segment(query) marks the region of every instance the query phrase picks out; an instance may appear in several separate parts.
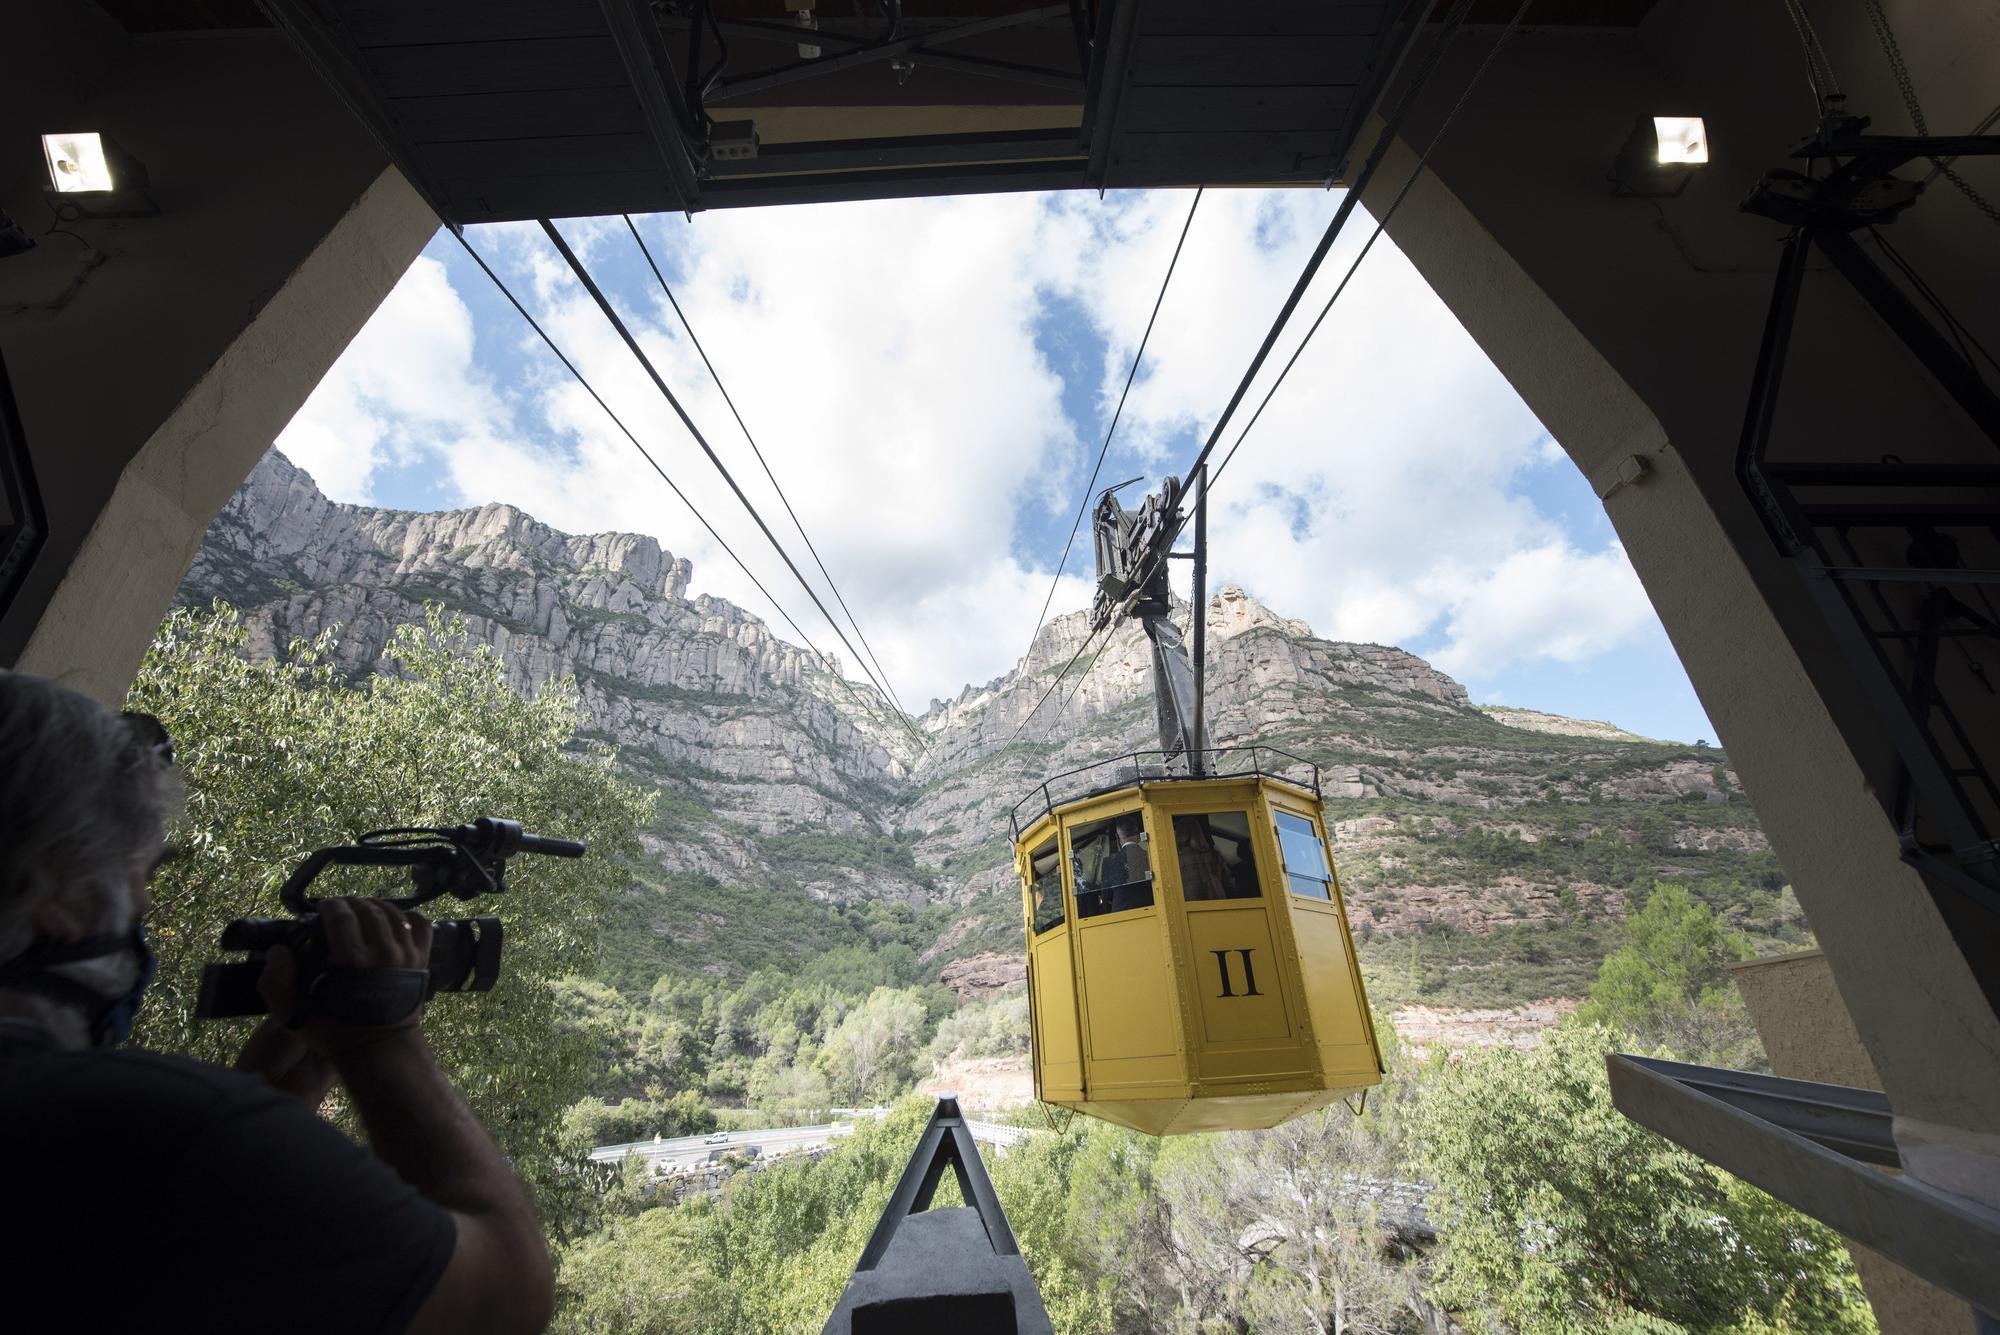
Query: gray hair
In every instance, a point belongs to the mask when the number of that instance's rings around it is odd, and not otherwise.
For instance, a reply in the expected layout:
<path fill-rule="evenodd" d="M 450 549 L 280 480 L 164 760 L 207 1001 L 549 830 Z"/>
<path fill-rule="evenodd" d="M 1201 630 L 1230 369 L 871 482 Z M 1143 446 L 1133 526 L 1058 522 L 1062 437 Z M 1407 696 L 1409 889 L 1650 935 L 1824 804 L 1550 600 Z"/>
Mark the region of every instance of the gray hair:
<path fill-rule="evenodd" d="M 0 962 L 15 956 L 33 940 L 32 914 L 43 902 L 85 894 L 104 894 L 152 859 L 178 806 L 180 789 L 170 764 L 135 723 L 83 694 L 27 674 L 0 671 Z"/>

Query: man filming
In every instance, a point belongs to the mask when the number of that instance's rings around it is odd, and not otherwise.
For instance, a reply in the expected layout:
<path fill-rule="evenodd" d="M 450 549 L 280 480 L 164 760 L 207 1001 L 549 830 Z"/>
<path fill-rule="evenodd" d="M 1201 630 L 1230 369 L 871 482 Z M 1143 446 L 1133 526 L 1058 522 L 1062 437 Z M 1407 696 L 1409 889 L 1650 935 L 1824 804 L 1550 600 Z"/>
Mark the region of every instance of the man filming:
<path fill-rule="evenodd" d="M 0 1183 L 0 1250 L 9 1280 L 0 1294 L 0 1330 L 535 1332 L 547 1325 L 554 1300 L 551 1267 L 530 1195 L 438 1067 L 420 1030 L 421 1009 L 389 1024 L 366 1026 L 310 1021 L 294 1030 L 293 958 L 275 949 L 258 985 L 272 1013 L 250 1036 L 233 1070 L 182 1057 L 116 1049 L 129 1033 L 155 963 L 141 921 L 179 792 L 168 735 L 150 716 L 117 714 L 82 695 L 28 675 L 0 672 Z M 348 969 L 395 970 L 426 967 L 432 930 L 425 918 L 373 899 L 330 899 L 321 908 L 330 964 Z M 365 1126 L 372 1154 L 315 1114 L 337 1080 Z"/>

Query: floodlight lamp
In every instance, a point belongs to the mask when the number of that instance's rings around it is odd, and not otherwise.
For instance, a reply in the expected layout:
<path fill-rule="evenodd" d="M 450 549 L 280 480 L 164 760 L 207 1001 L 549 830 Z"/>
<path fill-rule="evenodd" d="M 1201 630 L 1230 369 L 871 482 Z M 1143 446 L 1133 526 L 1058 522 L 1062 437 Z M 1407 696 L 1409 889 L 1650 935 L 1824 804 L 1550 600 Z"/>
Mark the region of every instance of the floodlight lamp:
<path fill-rule="evenodd" d="M 1704 123 L 1701 117 L 1653 116 L 1652 121 L 1656 146 L 1656 161 L 1662 165 L 1699 165 L 1707 163 L 1709 155 Z"/>
<path fill-rule="evenodd" d="M 1609 177 L 1617 194 L 1645 197 L 1678 197 L 1695 172 L 1709 161 L 1709 145 L 1703 118 L 1691 116 L 1648 115 L 1636 117 L 1632 130 L 1611 166 Z"/>
<path fill-rule="evenodd" d="M 109 192 L 117 188 L 101 135 L 93 132 L 42 135 L 42 141 L 48 166 L 51 188 L 58 194 Z"/>

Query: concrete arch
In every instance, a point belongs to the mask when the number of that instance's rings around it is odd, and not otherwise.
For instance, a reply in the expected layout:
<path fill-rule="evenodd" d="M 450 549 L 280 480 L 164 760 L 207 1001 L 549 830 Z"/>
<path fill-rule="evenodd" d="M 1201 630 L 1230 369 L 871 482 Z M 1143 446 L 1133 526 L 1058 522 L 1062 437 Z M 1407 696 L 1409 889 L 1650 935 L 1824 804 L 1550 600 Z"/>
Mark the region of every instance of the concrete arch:
<path fill-rule="evenodd" d="M 92 252 L 60 234 L 0 263 L 0 342 L 49 518 L 49 541 L 0 625 L 0 661 L 58 678 L 109 701 L 121 698 L 209 523 L 438 228 L 436 218 L 288 43 L 271 30 L 193 40 L 139 40 L 92 5 L 37 4 L 0 54 L 0 121 L 10 130 L 0 148 L 0 206 L 18 220 L 46 218 L 37 134 L 55 123 L 102 127 L 150 169 L 158 216 L 72 223 Z"/>
<path fill-rule="evenodd" d="M 1782 228 L 1736 209 L 1752 182 L 1814 128 L 1794 37 L 1779 7 L 1691 3 L 1662 8 L 1631 40 L 1533 29 L 1513 36 L 1389 227 L 1390 234 L 1593 483 L 1736 767 L 1821 942 L 1835 982 L 1895 1108 L 1907 1165 L 1947 1189 L 2000 1202 L 1995 1113 L 2000 1107 L 2000 1022 L 1981 980 L 1994 967 L 1989 938 L 1948 921 L 1930 887 L 1905 861 L 1885 805 L 1897 770 L 1886 740 L 1806 598 L 1796 569 L 1779 557 L 1732 471 Z M 1783 398 L 1780 441 L 1806 444 L 1801 457 L 1872 460 L 1890 441 L 1925 458 L 1984 459 L 1991 449 L 1842 279 L 1810 274 L 1792 356 L 1800 389 Z M 2000 17 L 1986 7 L 1889 6 L 1935 122 L 1966 130 L 1979 119 L 2000 51 Z M 1991 338 L 2000 304 L 1989 222 L 1949 191 L 1930 196 L 1898 226 L 1897 244 L 1928 272 L 1952 276 L 1953 303 Z M 1678 200 L 1615 198 L 1604 174 L 1637 114 L 1693 110 L 1706 116 L 1715 157 Z M 1859 7 L 1822 7 L 1822 35 L 1849 83 L 1850 103 L 1901 131 L 1900 102 Z M 1495 35 L 1469 30 L 1438 79 L 1456 93 Z M 1415 161 L 1407 141 L 1390 154 L 1365 202 L 1384 209 Z M 1427 144 L 1451 95 L 1436 96 L 1415 117 L 1406 139 Z M 1942 1138 L 1967 1155 L 1930 1154 Z"/>

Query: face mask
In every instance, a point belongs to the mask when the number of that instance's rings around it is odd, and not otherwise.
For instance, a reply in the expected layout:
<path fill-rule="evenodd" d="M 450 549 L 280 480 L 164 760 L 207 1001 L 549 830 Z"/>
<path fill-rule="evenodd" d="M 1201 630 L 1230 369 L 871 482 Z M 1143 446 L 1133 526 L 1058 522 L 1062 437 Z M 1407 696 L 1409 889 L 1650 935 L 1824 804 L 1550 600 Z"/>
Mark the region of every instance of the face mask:
<path fill-rule="evenodd" d="M 0 985 L 38 992 L 64 1003 L 85 1009 L 94 1046 L 115 1047 L 129 1038 L 139 1008 L 158 966 L 141 922 L 125 934 L 105 934 L 72 941 L 40 940 L 20 955 L 0 966 Z M 127 951 L 135 955 L 139 966 L 137 978 L 125 992 L 110 998 L 79 980 L 48 971 L 51 966 L 82 961 Z"/>

